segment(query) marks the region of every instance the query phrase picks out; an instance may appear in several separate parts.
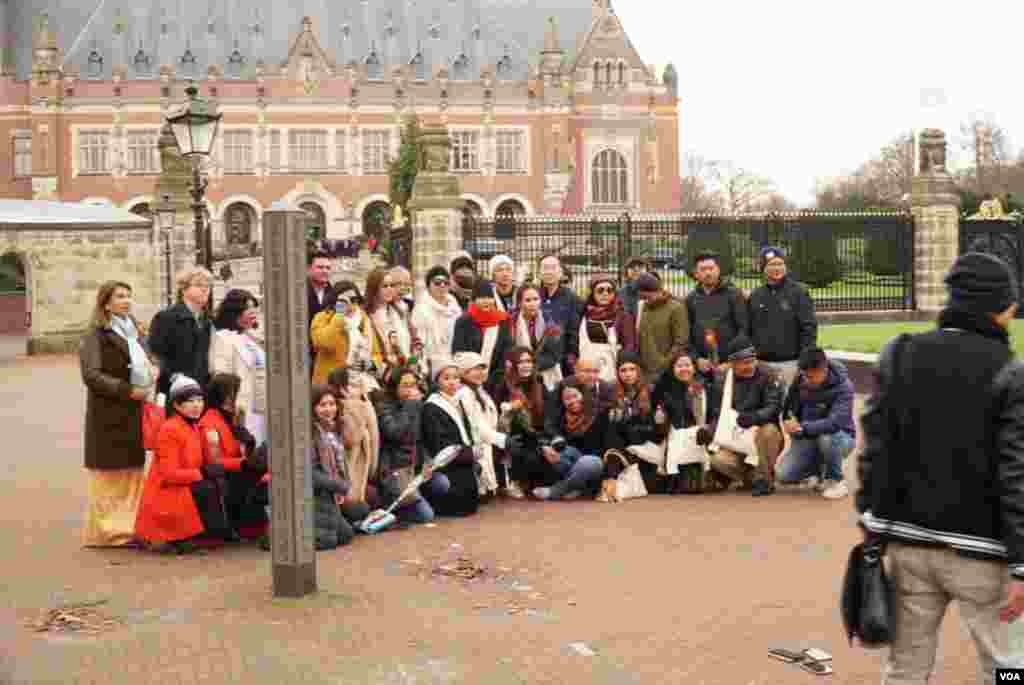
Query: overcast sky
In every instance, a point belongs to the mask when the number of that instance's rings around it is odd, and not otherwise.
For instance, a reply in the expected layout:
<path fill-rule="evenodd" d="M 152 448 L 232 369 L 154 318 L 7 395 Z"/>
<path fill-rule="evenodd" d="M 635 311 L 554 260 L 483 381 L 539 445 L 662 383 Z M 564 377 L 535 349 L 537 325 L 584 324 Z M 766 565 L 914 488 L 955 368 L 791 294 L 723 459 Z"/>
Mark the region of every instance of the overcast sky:
<path fill-rule="evenodd" d="M 680 144 L 683 152 L 696 152 L 708 158 L 726 160 L 773 179 L 782 193 L 801 205 L 812 203 L 815 179 L 850 172 L 898 134 L 926 127 L 944 128 L 948 136 L 950 157 L 959 155 L 960 124 L 976 112 L 988 114 L 1007 131 L 1015 155 L 1024 139 L 1024 4 L 1018 0 L 976 0 L 946 4 L 919 0 L 863 0 L 851 2 L 793 0 L 714 2 L 665 2 L 661 0 L 613 0 L 613 5 L 644 61 L 661 69 L 672 61 L 679 72 Z"/>

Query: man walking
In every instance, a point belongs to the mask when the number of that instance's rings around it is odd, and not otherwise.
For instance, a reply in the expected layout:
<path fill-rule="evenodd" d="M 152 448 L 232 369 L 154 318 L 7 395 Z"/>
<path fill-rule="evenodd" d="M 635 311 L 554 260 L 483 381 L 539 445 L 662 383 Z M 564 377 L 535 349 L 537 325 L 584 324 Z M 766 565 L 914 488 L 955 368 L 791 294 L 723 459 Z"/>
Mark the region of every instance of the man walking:
<path fill-rule="evenodd" d="M 865 448 L 859 462 L 860 489 L 856 492 L 856 505 L 866 537 L 885 540 L 893 590 L 894 634 L 882 680 L 889 685 L 924 685 L 933 673 L 940 626 L 950 600 L 957 600 L 964 624 L 973 637 L 979 658 L 979 683 L 992 684 L 996 667 L 1011 666 L 1007 622 L 1019 621 L 1024 613 L 1024 364 L 1011 361 L 1008 328 L 1017 311 L 1019 294 L 1013 273 L 1000 259 L 987 254 L 969 253 L 959 257 L 945 280 L 950 297 L 934 331 L 895 339 L 884 350 L 879 360 L 878 391 L 869 400 L 864 418 Z"/>
<path fill-rule="evenodd" d="M 706 377 L 710 377 L 714 365 L 724 360 L 723 352 L 729 349 L 733 340 L 740 334 L 746 335 L 749 328 L 747 306 L 743 293 L 732 285 L 722 280 L 719 257 L 713 252 L 704 252 L 697 255 L 694 261 L 694 273 L 699 285 L 688 294 L 685 301 L 690 324 L 689 344 L 699 370 Z"/>
<path fill-rule="evenodd" d="M 798 372 L 798 362 L 801 352 L 816 345 L 818 325 L 814 305 L 805 287 L 787 276 L 785 251 L 777 247 L 762 249 L 760 256 L 762 269 L 766 277 L 766 284 L 754 290 L 751 294 L 749 302 L 749 314 L 750 336 L 762 361 L 779 377 L 785 389 L 791 385 Z"/>

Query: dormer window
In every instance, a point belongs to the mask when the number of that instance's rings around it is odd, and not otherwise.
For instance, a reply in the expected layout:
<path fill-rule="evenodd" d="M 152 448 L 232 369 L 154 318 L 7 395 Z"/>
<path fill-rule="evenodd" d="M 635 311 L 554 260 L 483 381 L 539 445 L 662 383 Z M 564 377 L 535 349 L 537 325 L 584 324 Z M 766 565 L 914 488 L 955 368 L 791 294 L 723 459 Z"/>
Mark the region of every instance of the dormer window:
<path fill-rule="evenodd" d="M 236 39 L 234 49 L 227 59 L 228 65 L 227 73 L 230 78 L 241 78 L 243 68 L 246 62 L 246 60 L 238 48 L 238 42 Z"/>
<path fill-rule="evenodd" d="M 601 70 L 599 61 L 595 60 L 593 64 L 593 85 L 595 88 L 599 85 L 600 79 L 600 70 Z"/>
<path fill-rule="evenodd" d="M 414 75 L 417 80 L 426 80 L 425 60 L 420 46 L 419 45 L 417 51 L 408 64 L 413 67 Z"/>
<path fill-rule="evenodd" d="M 508 46 L 506 43 L 504 54 L 496 65 L 496 72 L 499 78 L 504 77 L 508 77 L 511 73 L 513 65 L 508 52 Z"/>
<path fill-rule="evenodd" d="M 453 78 L 456 80 L 468 79 L 469 59 L 463 50 L 455 59 L 452 64 Z"/>
<path fill-rule="evenodd" d="M 621 86 L 625 84 L 625 64 L 620 62 L 618 65 L 618 82 Z"/>
<path fill-rule="evenodd" d="M 365 59 L 365 63 L 367 68 L 367 74 L 369 79 L 378 79 L 383 77 L 383 71 L 378 54 L 375 48 L 375 44 L 372 44 L 370 52 Z"/>
<path fill-rule="evenodd" d="M 179 60 L 182 73 L 189 76 L 195 76 L 197 69 L 197 59 L 188 46 L 186 46 L 186 50 Z"/>
<path fill-rule="evenodd" d="M 140 77 L 148 76 L 152 60 L 150 56 L 144 52 L 141 42 L 138 50 L 133 60 L 134 68 L 137 76 Z"/>
<path fill-rule="evenodd" d="M 94 44 L 92 49 L 87 59 L 87 78 L 96 79 L 102 78 L 103 74 L 103 57 Z"/>

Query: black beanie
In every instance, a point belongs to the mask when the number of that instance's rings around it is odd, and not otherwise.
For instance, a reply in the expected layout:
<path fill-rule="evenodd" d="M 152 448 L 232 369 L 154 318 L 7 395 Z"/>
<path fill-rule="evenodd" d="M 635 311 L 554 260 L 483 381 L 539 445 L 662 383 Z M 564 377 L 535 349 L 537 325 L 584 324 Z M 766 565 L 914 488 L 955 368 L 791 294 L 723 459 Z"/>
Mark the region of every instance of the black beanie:
<path fill-rule="evenodd" d="M 977 252 L 971 252 L 961 256 L 957 259 L 945 280 L 949 294 L 949 307 L 975 313 L 992 314 L 1003 312 L 1011 305 L 1019 301 L 1019 292 L 1015 276 L 1005 262 L 993 255 Z"/>
<path fill-rule="evenodd" d="M 637 366 L 643 371 L 643 365 L 642 360 L 639 354 L 633 352 L 623 351 L 618 354 L 616 368 L 620 368 L 626 364 L 633 364 Z"/>
<path fill-rule="evenodd" d="M 803 371 L 814 369 L 825 368 L 828 364 L 828 359 L 824 350 L 818 347 L 804 349 L 801 353 L 799 360 L 799 369 Z"/>
<path fill-rule="evenodd" d="M 640 274 L 636 281 L 636 288 L 638 292 L 658 292 L 662 290 L 662 287 L 660 281 L 656 275 L 648 272 Z"/>
<path fill-rule="evenodd" d="M 494 289 L 492 284 L 488 281 L 480 278 L 476 283 L 473 289 L 473 299 L 495 299 Z"/>
<path fill-rule="evenodd" d="M 767 266 L 768 261 L 772 259 L 779 258 L 785 262 L 786 258 L 786 251 L 782 247 L 774 246 L 769 246 L 761 249 L 759 255 L 760 270 L 763 271 Z"/>

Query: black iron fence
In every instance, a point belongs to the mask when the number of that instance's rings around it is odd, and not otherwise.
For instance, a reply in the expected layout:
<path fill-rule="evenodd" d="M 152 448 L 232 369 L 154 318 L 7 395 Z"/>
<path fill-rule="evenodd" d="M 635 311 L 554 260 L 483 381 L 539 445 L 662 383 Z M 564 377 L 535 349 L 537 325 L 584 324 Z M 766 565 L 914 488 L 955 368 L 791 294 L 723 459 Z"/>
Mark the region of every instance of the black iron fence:
<path fill-rule="evenodd" d="M 748 293 L 764 281 L 759 265 L 759 252 L 768 245 L 786 249 L 788 273 L 808 286 L 819 311 L 913 310 L 914 272 L 913 219 L 909 213 L 799 212 L 795 213 L 727 217 L 711 215 L 674 215 L 602 217 L 592 216 L 525 217 L 518 215 L 466 219 L 464 226 L 464 248 L 475 258 L 482 273 L 486 271 L 488 259 L 497 254 L 506 254 L 535 273 L 539 260 L 548 255 L 558 255 L 575 289 L 584 295 L 590 279 L 598 273 L 610 273 L 622 282 L 626 263 L 633 257 L 647 258 L 668 289 L 681 298 L 696 284 L 691 275 L 694 255 L 709 249 L 719 254 L 725 276 Z"/>
<path fill-rule="evenodd" d="M 977 220 L 961 219 L 959 235 L 959 254 L 970 252 L 982 252 L 998 256 L 1010 266 L 1016 274 L 1019 283 L 1024 282 L 1024 229 L 1024 224 L 1018 221 L 1008 220 Z M 1022 296 L 1021 306 L 1018 312 L 1018 318 L 1024 318 L 1024 296 Z"/>

